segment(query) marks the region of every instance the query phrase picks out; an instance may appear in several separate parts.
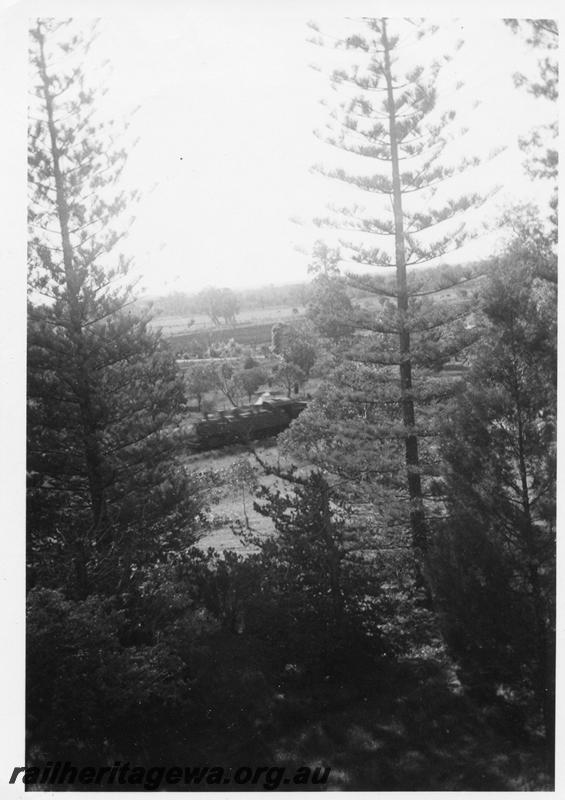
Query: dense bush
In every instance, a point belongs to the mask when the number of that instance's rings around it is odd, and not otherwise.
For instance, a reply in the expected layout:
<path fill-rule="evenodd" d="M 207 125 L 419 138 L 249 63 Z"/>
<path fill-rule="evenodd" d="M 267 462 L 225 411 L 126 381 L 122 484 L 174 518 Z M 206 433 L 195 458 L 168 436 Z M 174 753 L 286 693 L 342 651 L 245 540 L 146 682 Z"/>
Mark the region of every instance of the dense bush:
<path fill-rule="evenodd" d="M 551 277 L 556 261 L 547 257 L 540 277 L 541 251 L 526 241 L 517 243 L 498 263 L 483 289 L 484 336 L 477 347 L 466 383 L 462 385 L 444 421 L 442 443 L 444 495 L 449 516 L 438 533 L 432 566 L 446 633 L 471 686 L 480 686 L 485 694 L 512 696 L 526 710 L 528 702 L 537 708 L 537 715 L 529 714 L 532 724 L 541 717 L 550 751 L 553 737 L 555 688 L 555 532 L 556 426 L 556 283 Z"/>
<path fill-rule="evenodd" d="M 34 590 L 29 595 L 27 643 L 29 755 L 37 758 L 62 758 L 84 762 L 103 763 L 105 758 L 157 756 L 155 746 L 164 729 L 173 733 L 189 707 L 186 703 L 188 686 L 181 661 L 171 649 L 162 643 L 124 647 L 120 635 L 126 620 L 115 602 L 92 596 L 84 601 L 67 601 L 56 591 Z"/>
<path fill-rule="evenodd" d="M 178 573 L 156 592 L 137 597 L 126 612 L 118 611 L 115 603 L 93 596 L 84 601 L 68 601 L 55 591 L 33 590 L 28 601 L 28 751 L 31 760 L 63 758 L 81 763 L 104 763 L 109 759 L 130 759 L 139 763 L 182 763 L 188 753 L 201 760 L 213 753 L 218 762 L 229 758 L 234 747 L 254 734 L 255 727 L 268 710 L 267 684 L 248 642 L 237 642 L 238 634 L 222 619 L 191 602 Z"/>
<path fill-rule="evenodd" d="M 352 558 L 346 544 L 339 508 L 333 504 L 326 482 L 314 474 L 292 494 L 263 494 L 262 511 L 273 515 L 279 535 L 262 541 L 256 552 L 247 556 L 194 549 L 174 554 L 165 562 L 143 569 L 128 594 L 108 600 L 94 595 L 83 601 L 67 600 L 60 592 L 37 588 L 28 597 L 28 718 L 30 755 L 100 763 L 109 758 L 131 759 L 143 763 L 187 758 L 206 760 L 211 752 L 220 764 L 259 756 L 261 736 L 285 723 L 286 693 L 303 692 L 321 683 L 338 686 L 350 685 L 354 677 L 378 683 L 378 668 L 384 664 L 387 634 L 383 632 L 389 611 L 381 594 L 377 572 Z"/>

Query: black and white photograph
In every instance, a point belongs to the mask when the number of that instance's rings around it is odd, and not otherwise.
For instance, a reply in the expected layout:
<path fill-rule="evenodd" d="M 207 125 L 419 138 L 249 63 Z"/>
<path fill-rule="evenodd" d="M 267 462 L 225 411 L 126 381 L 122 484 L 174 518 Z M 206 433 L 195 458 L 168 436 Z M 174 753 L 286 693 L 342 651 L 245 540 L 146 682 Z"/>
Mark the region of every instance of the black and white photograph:
<path fill-rule="evenodd" d="M 13 335 L 22 377 L 22 457 L 2 456 L 26 507 L 10 530 L 6 572 L 26 576 L 7 607 L 21 618 L 14 643 L 25 706 L 7 716 L 22 757 L 1 778 L 18 797 L 25 791 L 364 792 L 555 791 L 556 695 L 557 253 L 559 21 L 557 4 L 488 3 L 481 14 L 471 3 L 195 2 L 119 2 L 8 4 L 3 13 L 6 45 L 19 53 L 14 157 L 17 191 L 5 204 L 5 219 L 21 219 L 23 247 L 3 251 L 23 316 Z"/>

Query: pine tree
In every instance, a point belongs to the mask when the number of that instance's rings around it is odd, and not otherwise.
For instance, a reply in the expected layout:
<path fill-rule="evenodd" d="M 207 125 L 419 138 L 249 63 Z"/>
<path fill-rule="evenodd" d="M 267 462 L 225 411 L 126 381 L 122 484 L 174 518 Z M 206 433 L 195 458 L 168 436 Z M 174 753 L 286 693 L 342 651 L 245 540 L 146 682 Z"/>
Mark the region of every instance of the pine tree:
<path fill-rule="evenodd" d="M 114 125 L 98 121 L 100 92 L 88 87 L 81 63 L 87 56 L 93 37 L 73 32 L 73 23 L 38 19 L 31 31 L 31 61 L 34 82 L 31 96 L 29 146 L 29 200 L 28 423 L 28 539 L 31 582 L 61 587 L 82 598 L 93 592 L 124 591 L 136 570 L 186 543 L 195 509 L 195 488 L 173 458 L 175 417 L 184 396 L 174 361 L 160 340 L 148 327 L 149 316 L 133 309 L 132 285 L 127 279 L 129 262 L 117 253 L 120 218 L 133 198 L 114 188 L 125 164 L 126 152 L 115 143 Z"/>
<path fill-rule="evenodd" d="M 553 738 L 555 690 L 555 571 L 557 296 L 555 284 L 539 277 L 538 254 L 532 259 L 531 241 L 517 240 L 498 262 L 484 290 L 487 333 L 478 349 L 469 376 L 445 422 L 443 447 L 445 494 L 450 515 L 442 538 L 452 555 L 438 582 L 446 618 L 458 642 L 459 655 L 468 661 L 470 656 L 489 677 L 492 694 L 500 684 L 509 683 L 519 691 L 531 687 L 543 712 L 546 734 L 550 744 Z M 474 617 L 475 632 L 466 630 L 466 622 Z M 453 581 L 453 571 L 462 573 L 463 581 Z M 495 604 L 484 606 L 484 597 L 492 596 Z M 493 631 L 492 643 L 486 643 L 488 629 Z"/>
<path fill-rule="evenodd" d="M 352 477 L 376 480 L 393 492 L 385 499 L 376 492 L 374 504 L 402 518 L 405 492 L 408 500 L 412 545 L 420 572 L 424 562 L 428 541 L 425 515 L 423 474 L 433 468 L 434 450 L 428 443 L 434 431 L 437 406 L 446 391 L 445 382 L 436 380 L 441 367 L 475 338 L 465 321 L 471 306 L 459 287 L 481 275 L 480 264 L 459 270 L 409 271 L 413 267 L 437 260 L 464 244 L 470 234 L 460 215 L 479 206 L 486 199 L 472 193 L 453 199 L 445 196 L 445 183 L 457 174 L 478 164 L 477 158 L 451 164 L 447 157 L 455 113 L 450 108 L 440 113 L 436 106 L 439 78 L 449 55 L 425 67 L 404 53 L 408 38 L 413 49 L 421 39 L 428 43 L 439 30 L 420 21 L 403 20 L 395 25 L 389 19 L 364 19 L 365 34 L 355 33 L 337 43 L 350 58 L 352 51 L 363 65 L 334 70 L 332 83 L 342 100 L 319 138 L 360 165 L 354 169 L 316 167 L 324 175 L 359 189 L 370 207 L 333 207 L 331 215 L 314 219 L 316 226 L 350 232 L 351 240 L 341 242 L 341 259 L 372 269 L 372 274 L 347 273 L 347 284 L 368 300 L 350 315 L 350 338 L 344 342 L 341 361 L 328 394 L 297 422 L 296 439 L 304 438 L 304 428 L 317 416 L 316 448 L 326 442 L 325 456 L 334 448 L 334 463 L 349 466 Z M 433 241 L 429 233 L 441 225 L 441 234 Z M 325 416 L 329 421 L 325 436 L 319 437 Z M 327 45 L 327 37 L 319 33 L 315 43 Z M 397 478 L 401 462 L 405 465 L 402 483 Z M 449 291 L 453 294 L 449 302 L 440 301 Z M 368 239 L 378 239 L 379 245 L 367 244 Z"/>
<path fill-rule="evenodd" d="M 348 528 L 349 510 L 319 472 L 315 471 L 302 478 L 293 470 L 287 472 L 267 467 L 267 471 L 288 482 L 283 491 L 262 486 L 256 494 L 255 510 L 269 518 L 275 526 L 276 536 L 251 538 L 260 551 L 259 564 L 269 592 L 276 601 L 277 646 L 281 640 L 308 669 L 322 669 L 326 680 L 337 667 L 342 677 L 358 669 L 362 675 L 368 659 L 383 655 L 383 617 L 381 576 L 374 560 L 368 560 L 358 550 Z"/>
<path fill-rule="evenodd" d="M 539 80 L 530 80 L 522 73 L 515 73 L 514 80 L 516 86 L 523 87 L 536 98 L 544 98 L 552 102 L 558 102 L 558 63 L 557 54 L 559 33 L 556 20 L 546 19 L 533 19 L 527 20 L 507 19 L 503 21 L 517 34 L 523 35 L 527 44 L 537 50 L 546 50 L 546 55 L 538 61 Z M 542 140 L 549 137 L 555 145 L 558 132 L 558 122 L 556 120 L 548 125 L 535 128 L 528 138 L 520 139 L 520 146 L 527 151 L 533 150 L 534 154 L 526 165 L 528 173 L 535 178 L 549 178 L 556 181 L 558 169 L 558 152 L 555 146 L 543 146 Z"/>

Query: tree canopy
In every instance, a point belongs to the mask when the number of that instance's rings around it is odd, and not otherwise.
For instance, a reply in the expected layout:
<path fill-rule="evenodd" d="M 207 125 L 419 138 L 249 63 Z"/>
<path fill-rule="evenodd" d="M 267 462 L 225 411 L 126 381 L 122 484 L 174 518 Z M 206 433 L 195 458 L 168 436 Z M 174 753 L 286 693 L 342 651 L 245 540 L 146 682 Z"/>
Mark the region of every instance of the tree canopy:
<path fill-rule="evenodd" d="M 340 250 L 317 244 L 311 265 L 318 274 L 318 290 L 336 315 L 332 326 L 320 298 L 312 310 L 327 332 L 346 336 L 329 396 L 320 399 L 296 425 L 301 429 L 317 414 L 316 428 L 325 417 L 328 422 L 326 457 L 338 442 L 336 462 L 344 446 L 354 462 L 352 475 L 360 470 L 392 488 L 396 497 L 406 491 L 412 537 L 417 569 L 421 573 L 427 547 L 424 476 L 433 469 L 434 453 L 427 443 L 434 427 L 434 412 L 447 387 L 430 378 L 430 371 L 438 373 L 446 362 L 471 343 L 464 321 L 473 304 L 456 290 L 459 286 L 479 278 L 481 267 L 439 273 L 430 281 L 430 274 L 411 269 L 439 259 L 463 245 L 471 234 L 463 214 L 479 206 L 485 198 L 475 193 L 450 198 L 444 189 L 452 177 L 478 164 L 473 156 L 455 162 L 449 154 L 449 143 L 462 132 L 455 125 L 455 110 L 439 103 L 438 77 L 451 58 L 450 53 L 429 59 L 429 46 L 439 28 L 422 20 L 391 20 L 383 18 L 366 18 L 352 25 L 352 32 L 335 44 L 344 53 L 339 66 L 330 76 L 337 100 L 319 137 L 347 157 L 348 168 L 315 166 L 326 177 L 357 188 L 367 204 L 330 208 L 331 214 L 313 220 L 319 228 L 340 230 Z M 379 300 L 349 307 L 350 300 L 340 290 L 339 268 L 348 263 L 358 267 L 345 273 L 345 284 Z M 326 46 L 332 41 L 313 23 L 315 43 Z M 402 43 L 408 29 L 416 42 L 407 57 Z M 443 303 L 443 296 L 449 291 L 456 292 L 456 302 Z M 426 40 L 426 52 L 418 62 L 418 42 Z M 303 451 L 306 440 L 297 429 L 297 439 Z"/>
<path fill-rule="evenodd" d="M 80 596 L 124 587 L 143 563 L 166 555 L 167 549 L 190 537 L 190 521 L 195 511 L 195 494 L 184 471 L 174 464 L 175 435 L 170 427 L 185 397 L 173 358 L 159 337 L 148 329 L 148 315 L 131 311 L 132 288 L 127 279 L 129 263 L 118 254 L 120 216 L 132 198 L 113 189 L 127 155 L 118 145 L 112 128 L 96 121 L 98 91 L 89 87 L 80 66 L 80 55 L 87 50 L 89 38 L 74 32 L 72 24 L 39 19 L 31 30 L 34 85 L 34 117 L 30 123 L 29 154 L 30 295 L 28 315 L 28 517 L 29 553 L 35 581 L 61 580 Z"/>

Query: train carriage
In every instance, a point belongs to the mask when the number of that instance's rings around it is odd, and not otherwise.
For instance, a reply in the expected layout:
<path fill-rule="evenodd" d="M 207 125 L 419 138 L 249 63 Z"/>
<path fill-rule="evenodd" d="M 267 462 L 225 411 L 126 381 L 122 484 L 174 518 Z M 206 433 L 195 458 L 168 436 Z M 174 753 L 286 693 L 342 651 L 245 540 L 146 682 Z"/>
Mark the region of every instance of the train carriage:
<path fill-rule="evenodd" d="M 194 424 L 190 438 L 190 446 L 197 451 L 209 450 L 236 443 L 243 443 L 275 435 L 285 430 L 306 406 L 306 402 L 288 399 L 272 399 L 257 405 L 249 405 L 207 415 L 204 419 Z"/>

